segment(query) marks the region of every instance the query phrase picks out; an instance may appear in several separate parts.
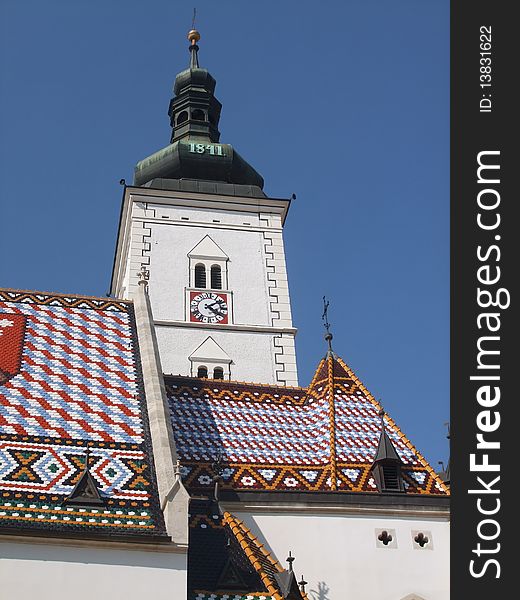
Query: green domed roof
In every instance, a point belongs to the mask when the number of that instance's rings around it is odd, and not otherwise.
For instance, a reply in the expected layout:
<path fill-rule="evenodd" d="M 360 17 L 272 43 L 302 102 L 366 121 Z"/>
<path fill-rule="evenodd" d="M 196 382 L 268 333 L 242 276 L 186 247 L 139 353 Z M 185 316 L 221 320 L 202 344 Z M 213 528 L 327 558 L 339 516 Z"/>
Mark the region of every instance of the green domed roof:
<path fill-rule="evenodd" d="M 134 176 L 134 185 L 143 186 L 157 179 L 185 179 L 254 186 L 262 189 L 264 182 L 262 176 L 229 144 L 219 144 L 220 134 L 218 126 L 222 106 L 214 95 L 216 82 L 208 70 L 199 66 L 197 39 L 190 38 L 190 66 L 176 76 L 173 90 L 175 96 L 170 100 L 169 113 L 172 133 L 169 145 L 137 163 Z"/>

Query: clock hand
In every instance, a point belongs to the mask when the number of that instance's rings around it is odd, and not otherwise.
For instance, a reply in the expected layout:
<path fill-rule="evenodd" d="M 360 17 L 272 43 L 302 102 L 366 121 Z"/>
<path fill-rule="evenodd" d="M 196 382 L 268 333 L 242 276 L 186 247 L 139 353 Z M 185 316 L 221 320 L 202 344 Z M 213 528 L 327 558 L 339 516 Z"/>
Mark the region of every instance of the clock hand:
<path fill-rule="evenodd" d="M 205 306 L 215 314 L 218 316 L 225 316 L 225 315 L 216 309 L 211 306 L 213 305 L 207 305 Z"/>

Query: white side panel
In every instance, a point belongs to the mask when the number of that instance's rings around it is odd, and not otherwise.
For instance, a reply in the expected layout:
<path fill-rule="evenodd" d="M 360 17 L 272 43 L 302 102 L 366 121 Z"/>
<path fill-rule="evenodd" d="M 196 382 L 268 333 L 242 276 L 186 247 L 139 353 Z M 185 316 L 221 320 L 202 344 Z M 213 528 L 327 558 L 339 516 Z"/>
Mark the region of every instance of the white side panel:
<path fill-rule="evenodd" d="M 150 297 L 155 320 L 185 320 L 185 288 L 190 287 L 189 276 L 189 252 L 208 234 L 215 241 L 229 257 L 228 266 L 228 289 L 233 291 L 234 311 L 234 324 L 270 325 L 267 285 L 263 253 L 263 237 L 261 232 L 243 231 L 227 229 L 214 229 L 209 226 L 202 228 L 185 225 L 164 225 L 153 223 L 147 226 L 151 229 L 150 274 Z"/>
<path fill-rule="evenodd" d="M 165 374 L 190 376 L 191 363 L 188 357 L 204 342 L 209 333 L 214 340 L 232 360 L 230 367 L 231 379 L 259 383 L 275 383 L 274 364 L 267 358 L 272 356 L 273 338 L 270 334 L 243 332 L 238 332 L 183 328 L 157 326 L 156 330 L 162 365 Z"/>
<path fill-rule="evenodd" d="M 298 580 L 303 576 L 308 583 L 306 589 L 311 600 L 344 600 L 348 598 L 358 598 L 364 600 L 400 600 L 409 594 L 416 594 L 427 600 L 449 600 L 449 522 L 436 518 L 390 517 L 386 518 L 365 516 L 342 515 L 241 513 L 235 512 L 236 516 L 241 519 L 277 558 L 283 566 L 287 566 L 285 560 L 290 549 L 296 558 L 293 567 Z M 431 544 L 423 549 L 413 542 L 412 532 L 425 531 L 430 534 Z M 393 543 L 385 547 L 377 539 L 376 529 L 394 532 Z"/>
<path fill-rule="evenodd" d="M 175 598 L 186 598 L 187 580 L 186 554 L 104 548 L 80 548 L 40 544 L 0 542 L 0 599 L 32 600 L 36 598 L 44 600 L 87 600 L 109 598 L 129 600 L 142 600 L 147 597 L 156 600 L 171 600 Z"/>

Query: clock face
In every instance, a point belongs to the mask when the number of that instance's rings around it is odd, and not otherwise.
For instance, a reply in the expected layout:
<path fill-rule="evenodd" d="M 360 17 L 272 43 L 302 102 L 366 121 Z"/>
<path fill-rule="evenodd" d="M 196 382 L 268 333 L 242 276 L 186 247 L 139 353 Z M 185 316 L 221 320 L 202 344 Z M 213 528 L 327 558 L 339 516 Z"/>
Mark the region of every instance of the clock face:
<path fill-rule="evenodd" d="M 219 323 L 228 324 L 228 313 L 227 294 L 208 292 L 191 292 L 190 294 L 190 321 L 204 323 Z"/>

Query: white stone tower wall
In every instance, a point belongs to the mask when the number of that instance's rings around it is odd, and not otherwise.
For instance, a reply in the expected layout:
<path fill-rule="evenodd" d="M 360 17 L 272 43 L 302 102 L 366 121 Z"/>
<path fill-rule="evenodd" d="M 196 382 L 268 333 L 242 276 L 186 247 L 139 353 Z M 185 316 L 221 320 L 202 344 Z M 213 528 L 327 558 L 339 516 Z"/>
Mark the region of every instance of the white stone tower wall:
<path fill-rule="evenodd" d="M 229 368 L 231 379 L 285 385 L 298 385 L 294 339 L 296 331 L 293 327 L 283 241 L 282 220 L 285 212 L 280 200 L 224 197 L 128 188 L 125 195 L 113 281 L 113 293 L 118 296 L 133 298 L 137 290 L 138 274 L 144 266 L 149 273 L 149 293 L 156 325 L 162 365 L 165 372 L 184 375 L 194 375 L 190 356 L 210 335 L 230 358 Z M 229 294 L 229 323 L 213 325 L 189 322 L 189 290 L 193 289 L 193 262 L 188 255 L 207 235 L 226 256 L 225 262 L 227 289 L 221 290 Z M 205 257 L 200 261 L 210 266 L 212 257 Z"/>

